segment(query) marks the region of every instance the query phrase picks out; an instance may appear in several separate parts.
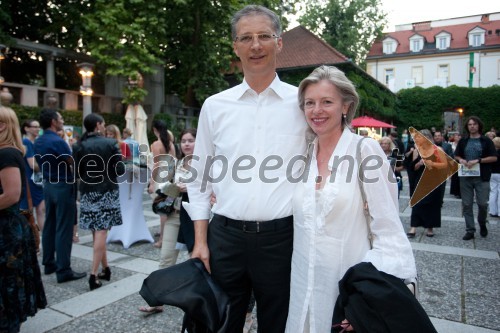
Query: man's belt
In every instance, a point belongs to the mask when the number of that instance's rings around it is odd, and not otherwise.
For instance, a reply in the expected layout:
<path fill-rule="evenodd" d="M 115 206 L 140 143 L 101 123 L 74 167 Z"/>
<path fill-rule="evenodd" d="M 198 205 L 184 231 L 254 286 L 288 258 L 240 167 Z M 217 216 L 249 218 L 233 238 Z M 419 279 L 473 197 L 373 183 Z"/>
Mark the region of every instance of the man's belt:
<path fill-rule="evenodd" d="M 225 225 L 241 230 L 247 233 L 258 233 L 271 231 L 275 231 L 286 228 L 293 225 L 293 216 L 286 217 L 272 220 L 268 221 L 251 221 L 237 220 L 218 215 Z"/>

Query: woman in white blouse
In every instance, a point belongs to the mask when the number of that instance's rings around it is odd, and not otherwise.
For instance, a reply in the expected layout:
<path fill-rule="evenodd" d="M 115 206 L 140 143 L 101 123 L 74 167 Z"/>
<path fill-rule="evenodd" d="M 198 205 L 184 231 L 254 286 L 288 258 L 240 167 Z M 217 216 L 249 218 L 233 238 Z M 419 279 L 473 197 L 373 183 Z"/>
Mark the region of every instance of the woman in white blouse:
<path fill-rule="evenodd" d="M 397 198 L 397 184 L 390 181 L 390 166 L 385 155 L 377 141 L 368 138 L 361 143 L 361 156 L 365 163 L 363 168 L 366 181 L 362 184 L 366 193 L 371 216 L 371 231 L 373 235 L 373 249 L 370 249 L 367 224 L 363 211 L 362 199 L 357 177 L 356 147 L 361 137 L 351 132 L 349 126 L 360 100 L 353 85 L 340 70 L 334 67 L 322 66 L 312 72 L 299 86 L 299 107 L 305 112 L 306 120 L 316 136 L 309 169 L 304 176 L 304 181 L 298 184 L 294 197 L 294 241 L 292 263 L 290 304 L 286 332 L 297 332 L 322 333 L 331 331 L 333 310 L 338 294 L 338 282 L 350 267 L 360 262 L 370 262 L 379 270 L 404 279 L 416 277 L 416 269 L 412 250 L 399 218 L 399 208 Z"/>

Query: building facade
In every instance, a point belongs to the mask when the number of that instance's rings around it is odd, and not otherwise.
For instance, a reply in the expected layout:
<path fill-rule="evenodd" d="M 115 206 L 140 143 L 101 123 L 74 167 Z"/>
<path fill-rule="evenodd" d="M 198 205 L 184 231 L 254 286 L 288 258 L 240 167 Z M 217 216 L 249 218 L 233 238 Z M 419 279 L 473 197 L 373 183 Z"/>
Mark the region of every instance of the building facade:
<path fill-rule="evenodd" d="M 470 87 L 487 87 L 500 84 L 500 12 L 494 13 L 400 25 L 396 26 L 396 31 L 385 34 L 381 39 L 376 41 L 372 46 L 366 60 L 368 73 L 377 80 L 394 92 L 407 88 L 419 87 L 426 88 L 433 86 L 447 87 L 452 85 Z"/>

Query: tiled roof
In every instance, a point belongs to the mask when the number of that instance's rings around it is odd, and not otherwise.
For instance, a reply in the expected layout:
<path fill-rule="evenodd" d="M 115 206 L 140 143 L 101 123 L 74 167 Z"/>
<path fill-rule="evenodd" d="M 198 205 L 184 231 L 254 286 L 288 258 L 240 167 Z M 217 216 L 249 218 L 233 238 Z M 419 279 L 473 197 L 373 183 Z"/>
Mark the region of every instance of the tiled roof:
<path fill-rule="evenodd" d="M 416 34 L 424 37 L 426 43 L 435 43 L 435 36 L 444 31 L 451 34 L 451 42 L 450 47 L 447 51 L 455 49 L 479 49 L 476 47 L 469 47 L 468 33 L 476 27 L 480 27 L 486 31 L 485 38 L 485 42 L 481 47 L 496 46 L 500 46 L 500 20 L 486 20 L 483 22 L 468 23 L 435 27 L 431 27 L 430 22 L 414 23 L 414 29 L 387 33 L 381 39 L 376 41 L 371 48 L 368 57 L 372 57 L 383 56 L 383 40 L 388 37 L 394 38 L 398 43 L 396 51 L 393 55 L 404 54 L 410 53 L 410 47 L 409 38 Z M 438 53 L 443 51 L 433 48 Z M 420 54 L 417 52 L 412 54 Z"/>
<path fill-rule="evenodd" d="M 277 59 L 277 69 L 284 69 L 314 66 L 324 64 L 333 64 L 346 62 L 349 59 L 334 48 L 305 28 L 301 26 L 298 26 L 282 34 L 283 42 L 283 48 Z"/>

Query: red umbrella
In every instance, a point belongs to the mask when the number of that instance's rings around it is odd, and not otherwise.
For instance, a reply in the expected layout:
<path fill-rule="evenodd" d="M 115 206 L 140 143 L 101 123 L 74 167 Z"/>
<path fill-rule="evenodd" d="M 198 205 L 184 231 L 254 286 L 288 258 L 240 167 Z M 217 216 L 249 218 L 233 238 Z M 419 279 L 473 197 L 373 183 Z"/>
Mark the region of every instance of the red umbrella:
<path fill-rule="evenodd" d="M 359 117 L 352 120 L 351 125 L 354 127 L 369 127 L 388 128 L 396 128 L 396 127 L 392 125 L 375 119 L 371 117 L 365 116 L 361 116 L 363 117 Z"/>

